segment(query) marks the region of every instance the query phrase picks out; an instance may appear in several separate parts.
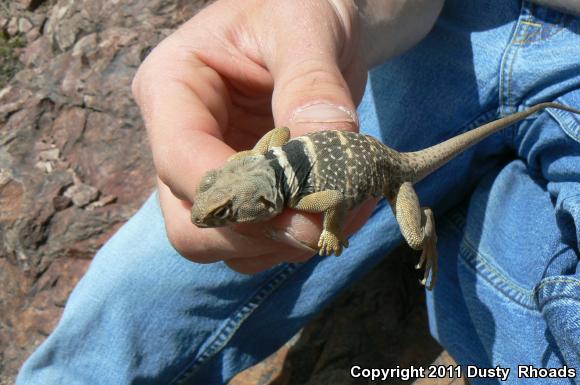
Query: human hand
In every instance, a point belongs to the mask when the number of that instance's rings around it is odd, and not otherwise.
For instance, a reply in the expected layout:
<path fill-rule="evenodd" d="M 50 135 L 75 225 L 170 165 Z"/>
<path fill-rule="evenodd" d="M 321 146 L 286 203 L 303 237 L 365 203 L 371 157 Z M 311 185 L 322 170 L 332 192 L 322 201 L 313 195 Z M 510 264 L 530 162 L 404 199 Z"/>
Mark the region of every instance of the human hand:
<path fill-rule="evenodd" d="M 220 167 L 233 152 L 250 148 L 262 135 L 274 126 L 290 126 L 294 136 L 325 129 L 358 130 L 355 107 L 361 99 L 366 79 L 367 61 L 359 46 L 358 14 L 353 2 L 348 0 L 309 1 L 257 0 L 244 1 L 220 0 L 207 7 L 161 43 L 147 58 L 140 68 L 133 83 L 133 93 L 143 113 L 158 175 L 160 201 L 170 241 L 181 254 L 192 261 L 205 263 L 223 260 L 232 268 L 240 272 L 254 273 L 285 261 L 303 261 L 313 256 L 321 229 L 320 217 L 287 210 L 271 221 L 225 228 L 199 229 L 190 222 L 190 210 L 197 184 L 207 170 Z M 371 202 L 351 211 L 345 232 L 351 233 L 363 224 L 375 205 Z"/>

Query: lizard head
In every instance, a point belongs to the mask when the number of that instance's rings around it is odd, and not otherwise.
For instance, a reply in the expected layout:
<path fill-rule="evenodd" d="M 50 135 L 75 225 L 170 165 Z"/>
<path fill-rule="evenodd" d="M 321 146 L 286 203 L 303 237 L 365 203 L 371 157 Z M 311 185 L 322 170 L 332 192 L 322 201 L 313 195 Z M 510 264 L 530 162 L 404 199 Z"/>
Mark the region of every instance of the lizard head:
<path fill-rule="evenodd" d="M 198 186 L 191 212 L 191 220 L 197 227 L 219 227 L 234 223 L 255 222 L 269 219 L 281 212 L 284 206 L 284 199 L 278 185 L 275 172 L 269 161 L 262 155 L 249 156 L 228 161 L 221 169 L 211 170 L 205 174 Z"/>

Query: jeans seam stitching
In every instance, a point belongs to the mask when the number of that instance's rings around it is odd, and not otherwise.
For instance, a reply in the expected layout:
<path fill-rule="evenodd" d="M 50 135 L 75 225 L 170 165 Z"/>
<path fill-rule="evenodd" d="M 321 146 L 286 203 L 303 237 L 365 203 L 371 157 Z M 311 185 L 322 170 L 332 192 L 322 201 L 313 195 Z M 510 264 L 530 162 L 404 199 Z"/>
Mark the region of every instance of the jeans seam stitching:
<path fill-rule="evenodd" d="M 513 52 L 509 66 L 508 75 L 507 93 L 508 101 L 508 107 L 512 106 L 514 109 L 513 104 L 512 96 L 513 78 L 513 71 L 515 62 L 519 51 L 523 44 L 518 44 L 516 40 L 511 40 L 510 45 L 515 45 L 515 49 Z M 525 36 L 530 26 L 526 25 L 521 32 Z M 521 24 L 521 20 L 518 20 L 518 30 Z M 516 32 L 514 39 L 520 35 Z"/>
<path fill-rule="evenodd" d="M 520 31 L 520 27 L 522 20 L 522 16 L 525 9 L 525 2 L 523 2 L 520 9 L 520 13 L 513 30 L 510 40 L 505 49 L 500 64 L 499 73 L 500 71 L 499 82 L 499 104 L 502 114 L 504 114 L 503 110 L 504 108 L 508 109 L 511 104 L 511 71 L 515 57 L 520 46 L 515 44 L 517 38 Z M 507 83 L 507 105 L 503 106 L 506 98 L 505 92 L 506 94 L 506 81 Z M 508 64 L 506 63 L 510 61 L 509 67 L 510 71 L 506 72 Z M 513 50 L 515 45 L 515 51 Z"/>
<path fill-rule="evenodd" d="M 527 26 L 526 32 L 532 27 L 538 28 L 537 30 L 526 34 L 522 40 L 518 40 L 513 43 L 521 45 L 530 45 L 537 42 L 545 41 L 551 38 L 559 33 L 565 29 L 565 25 L 563 23 L 556 25 L 547 25 L 536 20 L 532 18 L 521 21 L 523 22 L 521 23 Z M 533 39 L 537 36 L 542 34 L 542 30 L 546 31 L 547 36 L 537 39 Z M 531 20 L 535 20 L 532 24 Z M 534 24 L 538 24 L 538 26 L 534 25 Z"/>
<path fill-rule="evenodd" d="M 566 196 L 561 200 L 561 205 L 563 206 L 565 202 L 566 202 L 571 199 L 578 197 L 580 197 L 580 193 L 576 194 L 574 194 Z"/>
<path fill-rule="evenodd" d="M 512 95 L 513 75 L 514 65 L 520 48 L 539 41 L 546 41 L 566 29 L 571 19 L 568 14 L 560 13 L 559 18 L 552 23 L 548 25 L 537 18 L 534 14 L 535 5 L 523 0 L 520 12 L 520 14 L 517 20 L 509 42 L 502 56 L 500 66 L 499 99 L 500 109 L 503 115 L 510 112 L 514 109 L 514 95 Z M 542 34 L 542 31 L 547 32 L 546 36 L 535 40 L 535 37 Z M 538 30 L 530 32 L 531 28 L 536 28 Z"/>
<path fill-rule="evenodd" d="M 490 283 L 508 298 L 513 301 L 530 310 L 537 311 L 539 310 L 533 306 L 534 290 L 526 289 L 518 286 L 510 280 L 502 273 L 490 264 L 484 254 L 475 249 L 472 242 L 469 238 L 457 225 L 454 221 L 446 220 L 446 222 L 453 226 L 455 230 L 464 235 L 459 250 L 459 254 L 466 265 L 470 267 L 476 272 L 481 272 L 480 276 Z M 513 294 L 517 294 L 517 298 Z M 477 265 L 479 261 L 480 266 Z"/>
<path fill-rule="evenodd" d="M 558 278 L 550 279 L 548 278 L 542 281 L 537 287 L 537 288 L 533 290 L 537 292 L 540 291 L 545 286 L 555 283 L 568 283 L 573 285 L 574 286 L 580 286 L 580 282 L 576 279 L 570 278 L 556 277 Z"/>
<path fill-rule="evenodd" d="M 536 289 L 534 295 L 538 308 L 542 311 L 549 303 L 555 300 L 560 299 L 556 296 L 547 294 L 542 292 L 544 288 L 548 286 L 552 286 L 560 284 L 568 284 L 574 287 L 580 287 L 580 281 L 577 279 L 566 277 L 549 277 L 541 282 Z M 580 302 L 580 298 L 574 298 L 574 300 Z"/>
<path fill-rule="evenodd" d="M 537 18 L 534 14 L 533 9 L 535 8 L 534 4 L 530 4 L 530 11 L 527 19 L 523 20 L 521 24 L 524 24 L 537 27 L 538 29 L 532 33 L 526 35 L 524 39 L 516 42 L 523 45 L 530 45 L 533 43 L 543 41 L 550 39 L 565 29 L 570 20 L 569 14 L 564 13 L 560 13 L 558 19 L 552 23 L 552 22 L 548 25 Z M 542 28 L 545 32 L 545 36 L 542 38 Z M 539 35 L 540 35 L 540 39 L 532 39 Z"/>
<path fill-rule="evenodd" d="M 496 278 L 504 285 L 515 292 L 530 299 L 534 298 L 533 297 L 533 290 L 527 289 L 519 286 L 511 280 L 506 277 L 503 273 L 490 264 L 488 260 L 488 256 L 475 249 L 473 244 L 467 235 L 464 238 L 464 243 L 467 248 L 473 253 L 473 257 L 468 256 L 464 255 L 465 258 L 470 260 L 474 262 L 481 262 L 484 266 L 486 273 L 491 274 L 490 278 Z"/>
<path fill-rule="evenodd" d="M 580 138 L 576 132 L 580 132 L 580 127 L 575 130 L 571 127 L 576 123 L 574 118 L 570 114 L 565 111 L 552 111 L 552 109 L 547 109 L 548 114 L 555 120 L 563 131 L 572 139 L 577 142 L 580 142 Z"/>
<path fill-rule="evenodd" d="M 501 296 L 514 303 L 530 311 L 539 312 L 539 309 L 534 304 L 534 303 L 531 290 L 529 294 L 519 292 L 520 288 L 515 288 L 515 293 L 510 292 L 512 288 L 509 281 L 507 282 L 500 276 L 495 275 L 495 273 L 489 269 L 489 264 L 483 263 L 484 266 L 477 267 L 472 263 L 475 259 L 464 253 L 460 252 L 460 254 L 463 258 L 461 260 L 466 266 L 472 269 L 475 273 L 479 272 L 481 277 L 496 290 Z M 497 282 L 494 282 L 493 278 L 497 278 Z M 513 295 L 517 293 L 517 297 Z M 481 259 L 476 260 L 481 262 Z"/>
<path fill-rule="evenodd" d="M 212 341 L 197 358 L 172 380 L 170 384 L 181 385 L 204 364 L 222 350 L 227 343 L 235 334 L 235 333 L 253 312 L 301 266 L 300 264 L 287 264 L 284 269 L 278 272 L 265 284 L 259 289 L 255 293 L 246 303 L 242 305 L 218 327 L 219 332 L 213 337 Z"/>
<path fill-rule="evenodd" d="M 539 311 L 539 307 L 535 300 L 541 290 L 549 285 L 559 283 L 567 283 L 576 286 L 580 286 L 580 281 L 572 278 L 562 277 L 542 279 L 539 284 L 532 289 L 526 289 L 517 285 L 489 263 L 486 256 L 474 248 L 473 243 L 468 236 L 464 235 L 460 248 L 459 253 L 463 258 L 464 263 L 476 272 L 480 272 L 482 277 L 496 288 L 509 299 L 530 310 Z M 446 219 L 446 222 L 453 226 L 459 233 L 465 234 L 454 221 Z M 525 302 L 511 295 L 511 290 L 518 294 Z M 500 287 L 494 281 L 495 278 L 501 285 Z M 477 262 L 481 263 L 480 267 L 476 266 Z M 464 249 L 468 252 L 463 252 Z"/>

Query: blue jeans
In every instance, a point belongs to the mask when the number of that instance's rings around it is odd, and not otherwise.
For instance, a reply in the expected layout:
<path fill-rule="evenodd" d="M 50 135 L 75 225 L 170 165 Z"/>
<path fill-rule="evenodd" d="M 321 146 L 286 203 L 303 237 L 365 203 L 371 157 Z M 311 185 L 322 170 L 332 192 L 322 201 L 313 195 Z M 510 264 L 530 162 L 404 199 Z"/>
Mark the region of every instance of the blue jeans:
<path fill-rule="evenodd" d="M 98 253 L 90 268 L 71 295 L 58 327 L 23 366 L 17 384 L 220 384 L 275 351 L 343 289 L 369 271 L 403 240 L 389 207 L 381 202 L 366 225 L 350 239 L 351 246 L 340 259 L 315 257 L 303 264 L 283 264 L 255 276 L 237 274 L 221 263 L 206 265 L 194 264 L 180 257 L 168 241 L 156 196 L 151 197 L 143 207 Z M 578 268 L 580 231 L 580 117 L 563 111 L 549 110 L 489 138 L 468 151 L 417 185 L 422 205 L 434 207 L 438 222 L 440 269 L 438 286 L 428 296 L 431 332 L 462 365 L 512 367 L 508 383 L 527 383 L 513 372 L 519 363 L 543 367 L 580 367 L 580 272 Z M 449 1 L 431 34 L 413 50 L 372 71 L 359 111 L 363 130 L 399 150 L 417 150 L 536 103 L 551 100 L 580 108 L 580 19 L 526 3 L 505 0 L 455 1 Z M 474 384 L 499 383 L 498 379 L 471 379 Z M 554 379 L 550 384 L 571 384 L 575 379 Z"/>

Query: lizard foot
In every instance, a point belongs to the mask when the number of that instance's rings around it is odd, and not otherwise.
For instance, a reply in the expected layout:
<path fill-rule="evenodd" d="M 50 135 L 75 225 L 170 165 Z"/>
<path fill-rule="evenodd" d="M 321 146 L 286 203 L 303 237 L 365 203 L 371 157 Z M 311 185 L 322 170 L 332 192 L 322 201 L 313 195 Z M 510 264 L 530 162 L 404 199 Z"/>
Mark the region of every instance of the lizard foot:
<path fill-rule="evenodd" d="M 425 267 L 423 279 L 419 282 L 423 285 L 425 285 L 428 290 L 432 290 L 435 285 L 436 281 L 436 277 L 438 269 L 438 255 L 436 247 L 436 242 L 437 238 L 436 237 L 430 237 L 424 244 L 419 263 L 415 267 L 419 269 L 424 266 Z M 431 278 L 429 284 L 426 282 L 431 274 Z"/>
<path fill-rule="evenodd" d="M 419 261 L 415 268 L 418 269 L 425 267 L 423 279 L 419 282 L 423 285 L 425 285 L 428 290 L 432 290 L 435 285 L 438 268 L 438 255 L 436 246 L 437 242 L 437 238 L 433 214 L 431 210 L 426 207 L 423 212 L 425 216 L 424 236 L 421 256 Z M 427 281 L 431 274 L 431 280 L 427 286 Z"/>
<path fill-rule="evenodd" d="M 327 230 L 323 230 L 318 243 L 318 247 L 320 248 L 319 253 L 322 256 L 328 256 L 334 253 L 336 256 L 340 256 L 342 252 L 343 248 L 347 248 L 349 244 L 347 239 L 343 236 L 339 237 L 333 233 Z"/>

